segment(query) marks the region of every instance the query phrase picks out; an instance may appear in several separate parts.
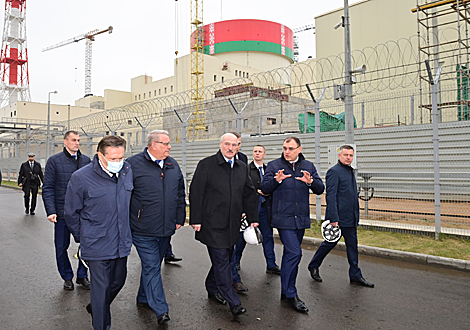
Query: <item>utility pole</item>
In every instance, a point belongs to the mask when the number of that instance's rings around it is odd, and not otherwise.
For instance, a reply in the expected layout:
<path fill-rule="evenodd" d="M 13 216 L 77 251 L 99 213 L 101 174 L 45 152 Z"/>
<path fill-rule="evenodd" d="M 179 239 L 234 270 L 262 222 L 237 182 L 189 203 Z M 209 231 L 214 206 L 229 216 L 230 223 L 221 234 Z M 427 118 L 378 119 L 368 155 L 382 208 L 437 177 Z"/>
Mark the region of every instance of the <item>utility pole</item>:
<path fill-rule="evenodd" d="M 349 9 L 348 0 L 344 0 L 344 16 L 343 20 L 344 30 L 344 38 L 345 46 L 344 44 L 345 54 L 345 76 L 344 91 L 345 113 L 345 144 L 354 144 L 354 115 L 353 94 L 352 83 L 353 85 L 352 76 L 351 53 L 350 30 L 349 13 Z"/>

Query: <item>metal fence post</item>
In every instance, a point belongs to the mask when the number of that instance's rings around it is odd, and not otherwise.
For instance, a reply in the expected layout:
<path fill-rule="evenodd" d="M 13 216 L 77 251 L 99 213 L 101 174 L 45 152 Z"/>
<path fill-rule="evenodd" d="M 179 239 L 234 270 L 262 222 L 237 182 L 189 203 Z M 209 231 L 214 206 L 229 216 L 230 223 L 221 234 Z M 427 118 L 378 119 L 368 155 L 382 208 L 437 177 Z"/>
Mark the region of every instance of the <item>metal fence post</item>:
<path fill-rule="evenodd" d="M 414 110 L 414 101 L 415 97 L 414 94 L 412 94 L 411 99 L 411 103 L 410 108 L 411 106 L 411 125 L 414 125 L 414 119 L 415 115 Z"/>
<path fill-rule="evenodd" d="M 365 123 L 365 103 L 363 100 L 361 106 L 362 104 L 361 112 L 362 110 L 362 123 L 361 128 L 364 129 Z"/>
<path fill-rule="evenodd" d="M 304 115 L 304 132 L 303 132 L 304 134 L 307 133 L 308 121 L 308 113 L 306 109 L 305 108 Z M 316 118 L 315 121 L 316 123 Z"/>
<path fill-rule="evenodd" d="M 262 124 L 263 124 L 262 120 L 262 116 L 260 114 L 259 119 L 259 137 L 263 136 L 262 135 Z"/>

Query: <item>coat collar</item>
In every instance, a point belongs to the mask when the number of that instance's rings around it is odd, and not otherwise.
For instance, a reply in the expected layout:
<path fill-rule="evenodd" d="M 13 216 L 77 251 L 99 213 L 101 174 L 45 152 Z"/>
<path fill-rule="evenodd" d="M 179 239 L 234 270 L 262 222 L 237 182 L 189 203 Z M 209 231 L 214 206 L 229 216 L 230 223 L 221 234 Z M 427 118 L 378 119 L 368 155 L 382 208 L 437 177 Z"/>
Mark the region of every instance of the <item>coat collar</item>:
<path fill-rule="evenodd" d="M 75 159 L 68 151 L 64 146 L 63 151 L 64 153 L 67 157 L 75 160 Z M 77 160 L 81 157 L 81 153 L 79 149 L 77 152 Z"/>
<path fill-rule="evenodd" d="M 100 176 L 108 179 L 112 178 L 104 171 L 99 163 L 99 159 L 97 154 L 95 154 L 92 161 L 92 164 L 94 172 Z M 123 166 L 119 173 L 119 177 L 121 177 L 121 175 L 126 174 L 128 173 L 130 169 L 130 165 L 125 160 Z"/>
<path fill-rule="evenodd" d="M 227 163 L 220 150 L 219 148 L 219 150 L 216 154 L 217 163 L 220 165 Z M 240 160 L 233 157 L 232 160 L 234 161 L 233 165 L 239 165 Z"/>

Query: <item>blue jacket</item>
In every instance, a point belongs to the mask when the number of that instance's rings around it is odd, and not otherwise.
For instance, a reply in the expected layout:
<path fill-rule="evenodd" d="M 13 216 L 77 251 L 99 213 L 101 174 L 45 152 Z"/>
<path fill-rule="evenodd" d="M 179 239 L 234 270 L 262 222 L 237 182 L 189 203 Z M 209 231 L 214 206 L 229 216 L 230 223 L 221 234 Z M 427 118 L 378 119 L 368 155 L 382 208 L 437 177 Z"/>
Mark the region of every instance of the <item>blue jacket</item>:
<path fill-rule="evenodd" d="M 134 189 L 132 196 L 130 210 L 130 222 L 132 233 L 139 236 L 168 237 L 174 234 L 176 228 L 176 224 L 184 225 L 186 217 L 185 189 L 183 176 L 179 166 L 175 159 L 168 157 L 164 160 L 164 165 L 162 170 L 155 162 L 153 162 L 146 149 L 144 151 L 131 157 L 127 161 L 132 167 L 133 175 Z"/>
<path fill-rule="evenodd" d="M 51 156 L 48 160 L 45 169 L 43 184 L 42 197 L 47 216 L 55 213 L 59 219 L 64 219 L 64 201 L 68 182 L 73 172 L 85 166 L 91 162 L 89 157 L 80 153 L 81 152 L 77 150 L 78 156 L 77 162 L 64 147 L 64 151 Z"/>
<path fill-rule="evenodd" d="M 299 158 L 295 165 L 295 172 L 291 164 L 285 159 L 283 155 L 279 158 L 268 163 L 261 185 L 261 189 L 263 193 L 272 195 L 272 216 L 271 225 L 276 228 L 283 229 L 292 229 L 290 230 L 310 228 L 309 188 L 315 194 L 322 194 L 324 190 L 324 184 L 319 176 L 313 163 L 306 160 L 302 154 L 299 154 Z M 312 185 L 308 186 L 303 182 L 294 178 L 303 176 L 301 170 L 309 172 L 313 179 Z M 291 174 L 291 177 L 284 179 L 280 184 L 274 179 L 274 175 L 281 169 L 284 169 L 284 174 L 288 175 Z"/>
<path fill-rule="evenodd" d="M 330 222 L 339 222 L 339 227 L 356 227 L 359 222 L 359 206 L 356 179 L 353 168 L 350 166 L 345 165 L 338 161 L 338 163 L 327 171 L 326 178 L 326 200 L 327 206 L 325 215 L 325 219 L 330 220 Z"/>
<path fill-rule="evenodd" d="M 70 179 L 65 198 L 65 221 L 76 242 L 80 243 L 81 255 L 84 260 L 107 260 L 129 256 L 132 244 L 132 239 L 129 224 L 129 205 L 133 187 L 132 178 L 132 171 L 130 165 L 125 163 L 119 174 L 117 184 L 101 167 L 96 154 L 92 163 L 74 173 Z"/>

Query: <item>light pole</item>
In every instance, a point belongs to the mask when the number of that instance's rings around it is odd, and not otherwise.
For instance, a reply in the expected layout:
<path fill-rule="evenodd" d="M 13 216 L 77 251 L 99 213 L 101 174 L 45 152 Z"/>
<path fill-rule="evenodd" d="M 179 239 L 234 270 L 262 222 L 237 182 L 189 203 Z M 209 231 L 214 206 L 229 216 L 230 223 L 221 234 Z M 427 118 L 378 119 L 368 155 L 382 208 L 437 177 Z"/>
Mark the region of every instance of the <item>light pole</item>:
<path fill-rule="evenodd" d="M 59 92 L 57 91 L 51 91 L 53 92 L 48 92 L 48 107 L 47 126 L 47 135 L 46 154 L 46 161 L 47 161 L 50 155 L 50 95 L 52 94 L 56 94 Z"/>

